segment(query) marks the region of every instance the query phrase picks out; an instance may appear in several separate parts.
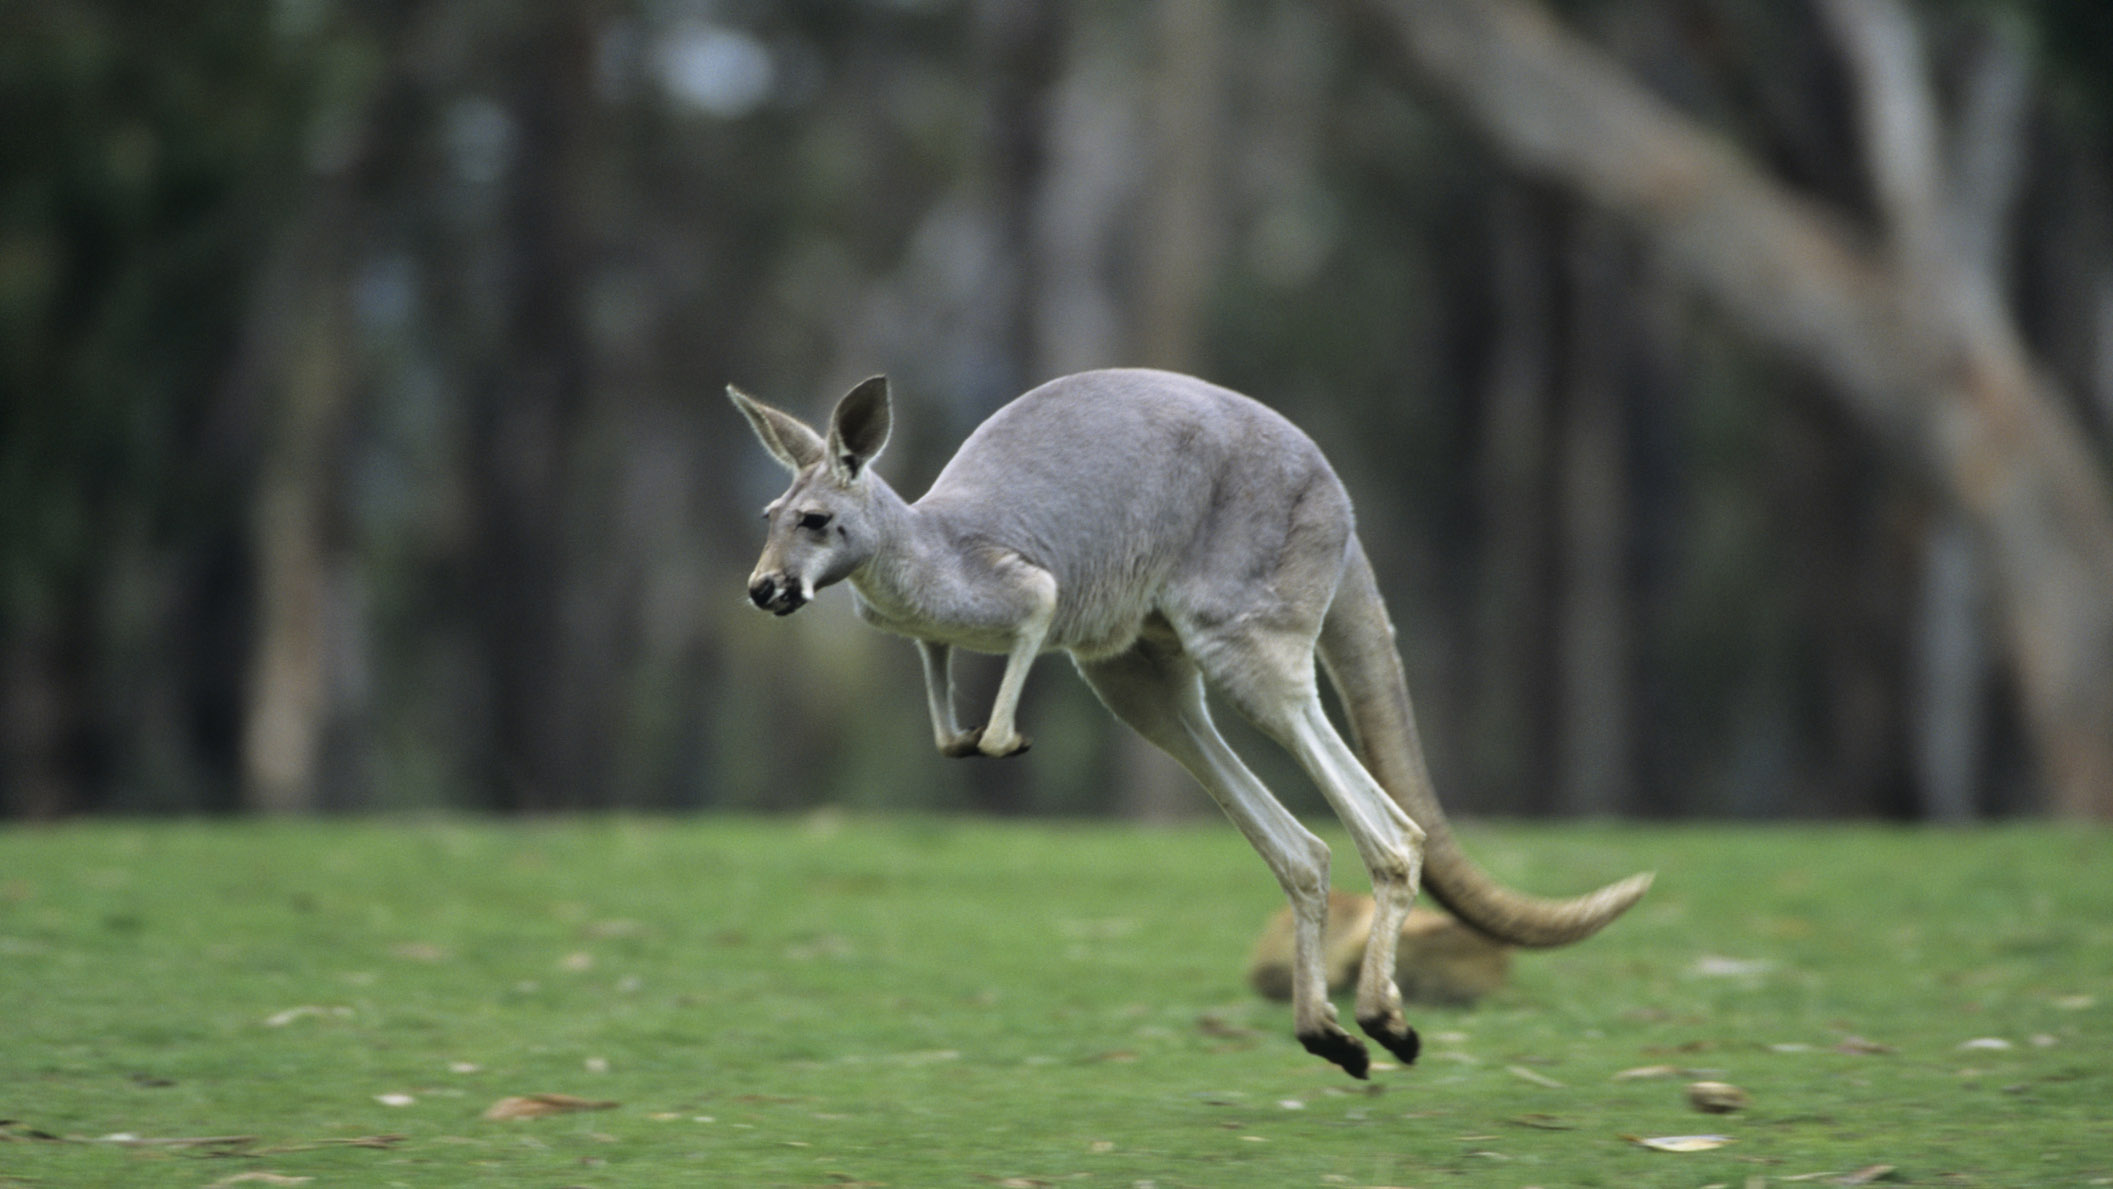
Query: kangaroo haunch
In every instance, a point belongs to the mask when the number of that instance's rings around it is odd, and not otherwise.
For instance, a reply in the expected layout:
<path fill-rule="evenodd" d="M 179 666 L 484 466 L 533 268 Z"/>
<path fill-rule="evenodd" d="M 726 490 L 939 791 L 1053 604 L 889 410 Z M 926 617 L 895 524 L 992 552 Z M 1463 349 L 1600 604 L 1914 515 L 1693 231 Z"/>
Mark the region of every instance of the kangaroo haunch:
<path fill-rule="evenodd" d="M 1217 732 L 1205 703 L 1205 683 L 1299 760 L 1345 825 L 1372 877 L 1376 909 L 1354 996 L 1361 1028 L 1406 1063 L 1419 1049 L 1395 983 L 1395 944 L 1419 883 L 1469 925 L 1515 946 L 1557 946 L 1592 934 L 1637 901 L 1651 881 L 1641 874 L 1569 901 L 1529 897 L 1499 886 L 1457 848 L 1431 788 L 1389 619 L 1358 536 L 1347 492 L 1315 444 L 1281 415 L 1246 397 L 1188 376 L 1129 368 L 1083 373 L 1045 383 L 1003 407 L 973 432 L 922 499 L 908 504 L 869 468 L 889 438 L 891 414 L 885 378 L 865 380 L 837 404 L 826 435 L 729 387 L 729 394 L 767 449 L 795 475 L 790 488 L 767 508 L 768 538 L 748 590 L 758 608 L 790 615 L 835 581 L 851 582 L 862 618 L 919 645 L 936 745 L 947 756 L 1006 756 L 1028 749 L 1014 716 L 1028 668 L 1042 651 L 1063 650 L 1109 710 L 1189 770 L 1268 863 L 1291 901 L 1294 917 L 1292 1000 L 1296 1034 L 1308 1049 L 1362 1078 L 1370 1066 L 1365 1046 L 1339 1026 L 1327 993 L 1323 943 L 1330 852 L 1271 795 Z M 955 647 L 1007 657 L 995 704 L 983 725 L 963 730 L 956 717 L 949 659 Z M 1319 701 L 1315 656 L 1334 684 L 1351 724 L 1356 751 L 1340 738 Z"/>

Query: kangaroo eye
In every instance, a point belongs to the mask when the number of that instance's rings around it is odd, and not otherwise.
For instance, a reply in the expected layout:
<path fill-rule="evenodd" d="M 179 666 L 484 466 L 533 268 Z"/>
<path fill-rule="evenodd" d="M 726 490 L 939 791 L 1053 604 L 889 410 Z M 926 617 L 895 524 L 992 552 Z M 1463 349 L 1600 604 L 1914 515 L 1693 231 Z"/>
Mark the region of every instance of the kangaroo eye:
<path fill-rule="evenodd" d="M 831 518 L 828 514 L 817 512 L 808 512 L 800 515 L 798 521 L 798 526 L 803 529 L 811 531 L 820 531 L 826 528 L 830 522 Z"/>

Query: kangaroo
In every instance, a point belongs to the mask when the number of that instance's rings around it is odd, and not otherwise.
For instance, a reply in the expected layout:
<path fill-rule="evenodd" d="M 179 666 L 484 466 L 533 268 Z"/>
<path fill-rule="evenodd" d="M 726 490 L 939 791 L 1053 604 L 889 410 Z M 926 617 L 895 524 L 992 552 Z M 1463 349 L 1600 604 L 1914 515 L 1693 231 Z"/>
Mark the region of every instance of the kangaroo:
<path fill-rule="evenodd" d="M 1293 1031 L 1306 1048 L 1361 1079 L 1371 1067 L 1367 1047 L 1341 1027 L 1327 993 L 1323 940 L 1329 889 L 1329 848 L 1284 808 L 1219 735 L 1206 704 L 1206 685 L 1297 758 L 1343 823 L 1372 879 L 1376 908 L 1353 1008 L 1361 1030 L 1406 1064 L 1420 1049 L 1394 981 L 1396 944 L 1419 883 L 1468 924 L 1499 940 L 1531 948 L 1561 945 L 1591 935 L 1640 899 L 1652 878 L 1644 873 L 1570 900 L 1532 898 L 1497 885 L 1458 848 L 1431 787 L 1391 623 L 1355 528 L 1350 497 L 1317 446 L 1285 418 L 1250 398 L 1195 378 L 1154 370 L 1120 368 L 1060 377 L 1019 396 L 975 429 L 920 500 L 909 504 L 870 468 L 889 438 L 892 415 L 885 377 L 862 381 L 837 403 L 825 435 L 730 386 L 727 392 L 765 447 L 795 478 L 765 512 L 769 535 L 747 590 L 756 608 L 788 616 L 835 582 L 849 581 L 862 619 L 918 644 L 935 744 L 944 756 L 1009 756 L 1028 750 L 1015 711 L 1031 663 L 1044 651 L 1063 650 L 1109 711 L 1188 769 L 1267 862 L 1293 906 Z M 1004 672 L 987 720 L 964 730 L 957 718 L 950 662 L 954 648 L 1005 656 Z M 1318 696 L 1315 656 L 1328 673 L 1349 721 L 1356 751 L 1337 734 Z"/>

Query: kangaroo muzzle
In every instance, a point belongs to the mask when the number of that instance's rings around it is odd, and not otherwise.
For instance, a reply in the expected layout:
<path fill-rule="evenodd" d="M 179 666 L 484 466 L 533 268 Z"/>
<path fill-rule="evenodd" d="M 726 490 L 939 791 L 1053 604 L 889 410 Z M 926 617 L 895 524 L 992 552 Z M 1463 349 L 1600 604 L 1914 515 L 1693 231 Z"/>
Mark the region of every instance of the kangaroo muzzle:
<path fill-rule="evenodd" d="M 761 575 L 752 579 L 749 588 L 749 596 L 756 607 L 782 617 L 799 609 L 809 601 L 809 597 L 800 584 L 777 575 Z"/>

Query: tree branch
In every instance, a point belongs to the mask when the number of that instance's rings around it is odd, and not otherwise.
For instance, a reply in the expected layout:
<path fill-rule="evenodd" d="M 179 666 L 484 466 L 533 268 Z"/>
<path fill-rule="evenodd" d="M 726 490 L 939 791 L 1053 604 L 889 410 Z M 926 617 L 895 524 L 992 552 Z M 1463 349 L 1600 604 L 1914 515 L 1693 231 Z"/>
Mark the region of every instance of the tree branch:
<path fill-rule="evenodd" d="M 2113 817 L 2113 494 L 2064 398 L 2030 361 L 1993 291 L 1973 298 L 1924 283 L 1864 241 L 1845 219 L 1765 177 L 1729 144 L 1646 92 L 1601 53 L 1522 0 L 1340 0 L 1399 48 L 1415 82 L 1438 94 L 1513 167 L 1571 189 L 1618 216 L 1679 275 L 1747 334 L 1822 376 L 1877 438 L 1931 475 L 1964 510 L 1993 562 L 2008 643 L 2054 808 L 2067 815 Z M 1893 169 L 1905 191 L 1937 167 L 1934 130 L 1915 131 L 1915 113 L 1888 111 L 1870 121 L 1929 141 L 1927 164 L 1911 146 Z M 1844 0 L 1829 9 L 1863 20 L 1881 6 Z M 1899 48 L 1877 50 L 1890 68 Z"/>
<path fill-rule="evenodd" d="M 1817 8 L 1847 61 L 1856 86 L 1858 126 L 1869 179 L 1893 247 L 1912 267 L 1934 267 L 1951 253 L 1942 216 L 1944 202 L 1938 119 L 1925 71 L 1921 36 L 1912 16 L 1895 0 L 1823 0 Z"/>

